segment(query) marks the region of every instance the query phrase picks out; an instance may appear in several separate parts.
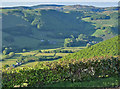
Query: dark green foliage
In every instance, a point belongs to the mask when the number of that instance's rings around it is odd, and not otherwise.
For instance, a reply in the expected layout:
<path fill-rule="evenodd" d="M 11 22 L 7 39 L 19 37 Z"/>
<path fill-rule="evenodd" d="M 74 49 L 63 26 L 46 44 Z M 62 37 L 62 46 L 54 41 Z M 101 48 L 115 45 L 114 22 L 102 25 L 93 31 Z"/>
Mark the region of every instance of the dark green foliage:
<path fill-rule="evenodd" d="M 24 49 L 21 51 L 25 52 L 28 50 Z"/>
<path fill-rule="evenodd" d="M 59 49 L 49 50 L 43 50 L 39 52 L 42 53 L 56 53 L 54 52 L 59 53 L 72 53 L 77 51 L 71 50 L 73 49 L 69 50 L 62 48 L 64 49 L 60 48 L 57 48 Z M 38 50 L 37 49 L 37 51 L 38 51 Z"/>
<path fill-rule="evenodd" d="M 75 59 L 87 58 L 91 58 L 97 56 L 103 56 L 110 55 L 108 56 L 113 55 L 114 56 L 115 55 L 119 55 L 118 52 L 118 36 L 115 37 L 107 40 L 94 45 L 88 48 L 86 48 L 82 50 L 79 51 L 79 52 L 71 54 L 71 55 L 63 57 L 62 59 L 64 60 Z"/>
<path fill-rule="evenodd" d="M 7 48 L 6 47 L 3 51 L 3 55 L 5 55 L 9 53 L 9 49 Z"/>
<path fill-rule="evenodd" d="M 10 66 L 6 64 L 6 66 L 5 64 L 3 68 L 6 68 Z"/>
<path fill-rule="evenodd" d="M 71 38 L 66 38 L 64 43 L 64 47 L 71 47 L 73 45 L 71 44 L 75 42 L 75 39 Z"/>
<path fill-rule="evenodd" d="M 13 57 L 15 54 L 14 52 L 12 52 L 8 53 L 10 54 L 2 55 L 2 60 L 8 59 Z"/>
<path fill-rule="evenodd" d="M 91 44 L 87 43 L 86 48 L 87 46 L 87 48 L 91 46 Z"/>
<path fill-rule="evenodd" d="M 19 85 L 21 86 L 24 84 L 22 83 L 27 83 L 27 86 L 30 87 L 37 87 L 37 86 L 41 87 L 45 85 L 52 84 L 54 83 L 67 81 L 74 82 L 88 81 L 89 80 L 99 78 L 97 79 L 110 77 L 112 76 L 116 76 L 118 75 L 120 70 L 120 65 L 119 67 L 120 60 L 117 59 L 119 58 L 109 57 L 102 57 L 100 58 L 96 58 L 84 60 L 83 61 L 79 60 L 74 60 L 76 59 L 71 60 L 67 61 L 69 60 L 61 61 L 62 60 L 51 62 L 40 63 L 35 66 L 35 67 L 19 69 L 4 70 L 2 74 L 2 84 L 3 88 L 11 88 L 15 86 L 15 85 Z"/>
<path fill-rule="evenodd" d="M 11 57 L 12 57 L 16 54 L 13 52 L 11 52 L 8 54 L 10 58 Z"/>
<path fill-rule="evenodd" d="M 117 12 L 113 13 L 111 13 L 110 16 L 112 19 L 118 19 L 118 17 L 119 13 Z"/>
<path fill-rule="evenodd" d="M 86 40 L 88 37 L 84 34 L 80 34 L 77 39 L 77 41 L 82 40 Z"/>
<path fill-rule="evenodd" d="M 110 16 L 102 15 L 93 15 L 92 17 L 91 15 L 91 20 L 99 20 L 110 19 Z"/>
<path fill-rule="evenodd" d="M 92 43 L 91 45 L 93 45 L 99 42 L 100 41 L 104 40 L 103 39 L 99 37 L 92 36 L 88 36 L 84 34 L 79 34 L 81 35 L 77 35 L 79 36 L 75 38 L 72 34 L 72 38 L 66 38 L 64 42 L 64 47 L 69 47 L 82 46 L 86 46 L 87 44 L 87 43 L 91 42 Z M 92 42 L 93 40 L 94 41 L 93 44 Z"/>
<path fill-rule="evenodd" d="M 11 48 L 3 48 L 2 53 L 2 60 L 10 58 L 12 58 L 15 54 L 16 53 L 12 52 Z"/>
<path fill-rule="evenodd" d="M 51 61 L 56 60 L 62 57 L 60 56 L 40 56 L 31 55 L 27 56 L 20 56 L 17 61 L 18 62 L 22 62 L 24 64 L 29 62 L 40 61 Z"/>

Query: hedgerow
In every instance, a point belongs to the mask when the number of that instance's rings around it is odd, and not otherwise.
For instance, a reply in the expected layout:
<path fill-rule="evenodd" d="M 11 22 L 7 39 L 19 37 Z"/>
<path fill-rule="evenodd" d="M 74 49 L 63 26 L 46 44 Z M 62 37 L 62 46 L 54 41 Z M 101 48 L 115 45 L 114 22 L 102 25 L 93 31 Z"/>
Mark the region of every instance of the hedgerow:
<path fill-rule="evenodd" d="M 2 81 L 3 89 L 10 88 L 12 88 L 16 86 L 23 87 L 25 86 L 30 87 L 41 87 L 48 84 L 51 84 L 59 82 L 68 81 L 75 82 L 79 82 L 89 80 L 96 78 L 104 78 L 118 75 L 120 72 L 120 65 L 119 67 L 120 61 L 118 57 L 111 57 L 107 56 L 105 57 L 97 57 L 89 59 L 81 59 L 77 60 L 73 59 L 69 60 L 63 60 L 65 61 L 60 60 L 51 62 L 38 63 L 38 64 L 32 67 L 26 67 L 19 69 L 15 69 L 3 70 L 2 77 Z"/>

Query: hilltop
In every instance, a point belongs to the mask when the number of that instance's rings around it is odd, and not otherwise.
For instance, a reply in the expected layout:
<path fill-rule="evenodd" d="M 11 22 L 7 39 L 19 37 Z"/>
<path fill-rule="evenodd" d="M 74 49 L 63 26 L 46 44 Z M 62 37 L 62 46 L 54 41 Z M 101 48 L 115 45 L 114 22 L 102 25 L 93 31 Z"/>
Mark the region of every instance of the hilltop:
<path fill-rule="evenodd" d="M 115 11 L 119 9 L 116 7 L 112 7 L 102 8 L 93 6 L 81 5 L 64 5 L 50 4 L 39 4 L 41 5 L 29 6 L 22 6 L 8 7 L 4 7 L 0 9 L 19 9 L 23 10 L 27 9 L 31 10 L 36 9 L 50 9 L 62 11 L 72 11 L 70 10 L 76 11 L 80 11 L 78 10 L 84 11 L 82 10 L 87 11 L 99 12 L 108 11 Z"/>

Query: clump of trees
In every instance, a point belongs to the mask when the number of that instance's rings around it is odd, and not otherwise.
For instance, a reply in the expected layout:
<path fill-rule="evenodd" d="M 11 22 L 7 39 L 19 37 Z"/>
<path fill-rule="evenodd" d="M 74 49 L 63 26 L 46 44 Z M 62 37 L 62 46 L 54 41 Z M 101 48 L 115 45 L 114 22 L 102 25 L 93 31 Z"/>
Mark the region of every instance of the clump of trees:
<path fill-rule="evenodd" d="M 93 15 L 91 16 L 91 20 L 99 20 L 110 19 L 110 16 L 104 15 L 99 14 L 101 15 L 96 14 L 98 15 Z"/>
<path fill-rule="evenodd" d="M 16 54 L 13 52 L 11 52 L 9 48 L 5 48 L 2 52 L 2 60 L 4 60 L 12 57 Z"/>
<path fill-rule="evenodd" d="M 66 38 L 64 42 L 64 47 L 69 47 L 82 46 L 86 46 L 88 42 L 89 44 L 89 42 L 92 43 L 91 45 L 98 43 L 100 41 L 102 41 L 102 38 L 97 37 L 93 36 L 88 36 L 85 34 L 79 34 L 81 35 L 77 35 L 79 36 L 75 38 L 72 34 L 70 38 Z M 94 41 L 93 43 L 91 42 Z"/>
<path fill-rule="evenodd" d="M 72 50 L 68 50 L 63 48 L 64 49 L 60 48 L 56 48 L 58 49 L 48 50 L 37 50 L 32 52 L 39 53 L 72 53 L 76 51 Z"/>

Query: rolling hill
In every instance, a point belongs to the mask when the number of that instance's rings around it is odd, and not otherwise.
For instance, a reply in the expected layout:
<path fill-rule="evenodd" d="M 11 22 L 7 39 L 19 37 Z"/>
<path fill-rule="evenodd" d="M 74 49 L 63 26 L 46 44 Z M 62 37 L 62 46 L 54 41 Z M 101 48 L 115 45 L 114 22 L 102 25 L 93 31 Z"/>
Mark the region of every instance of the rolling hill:
<path fill-rule="evenodd" d="M 109 55 L 107 56 L 114 56 L 119 55 L 118 50 L 119 50 L 118 47 L 119 47 L 118 44 L 118 36 L 117 36 L 115 37 L 114 37 L 105 41 L 99 43 L 92 46 L 79 51 L 80 52 L 78 52 L 71 54 L 68 55 L 62 58 L 62 60 L 76 59 L 89 58 L 97 57 Z"/>
<path fill-rule="evenodd" d="M 3 26 L 2 27 L 3 35 L 2 33 L 3 48 L 7 47 L 11 47 L 15 51 L 20 51 L 23 49 L 31 50 L 40 49 L 44 49 L 62 47 L 64 44 L 64 40 L 72 35 L 76 38 L 79 34 L 86 34 L 84 35 L 99 37 L 104 40 L 114 37 L 116 34 L 117 36 L 117 27 L 118 25 L 116 24 L 117 20 L 116 15 L 117 17 L 117 9 L 110 7 L 112 8 L 100 8 L 91 6 L 73 5 L 69 6 L 57 5 L 37 5 L 39 6 L 25 7 L 21 7 L 23 6 L 18 7 L 2 8 L 2 19 L 1 17 Z M 110 16 L 110 18 L 108 19 L 90 20 L 92 18 L 97 15 L 101 16 L 99 18 L 102 16 Z"/>
<path fill-rule="evenodd" d="M 18 10 L 8 10 L 8 12 L 4 12 L 2 18 L 3 28 L 3 46 L 7 47 L 11 47 L 19 49 L 19 48 L 24 49 L 22 48 L 31 49 L 35 48 L 33 49 L 43 48 L 42 46 L 48 45 L 47 46 L 49 47 L 43 47 L 46 48 L 51 48 L 50 45 L 51 45 L 54 47 L 59 47 L 63 46 L 64 40 L 65 38 L 70 36 L 71 34 L 75 35 L 79 35 L 81 33 L 90 35 L 95 31 L 94 26 L 91 25 L 91 23 L 76 19 L 76 15 L 78 14 L 80 18 L 82 15 L 82 13 L 80 12 L 66 13 L 53 10 L 42 10 L 38 11 L 34 10 L 32 11 L 22 10 L 24 11 Z"/>
<path fill-rule="evenodd" d="M 2 8 L 2 19 L 0 16 L 0 20 L 2 20 L 2 48 L 3 46 L 2 53 L 2 60 L 0 60 L 0 63 L 2 63 L 2 88 L 4 89 L 8 88 L 23 87 L 41 87 L 39 88 L 46 87 L 60 87 L 57 85 L 68 87 L 87 87 L 119 87 L 119 79 L 118 77 L 120 69 L 119 66 L 120 61 L 118 57 L 120 49 L 118 43 L 119 43 L 118 26 L 117 19 L 118 21 L 118 13 L 116 7 L 105 8 L 101 8 L 90 6 L 73 5 L 69 6 L 57 5 L 37 5 L 39 6 L 25 7 L 21 7 Z M 82 47 L 83 43 L 84 43 L 86 47 Z M 64 43 L 68 44 L 62 47 Z M 55 49 L 49 49 L 53 47 Z"/>

